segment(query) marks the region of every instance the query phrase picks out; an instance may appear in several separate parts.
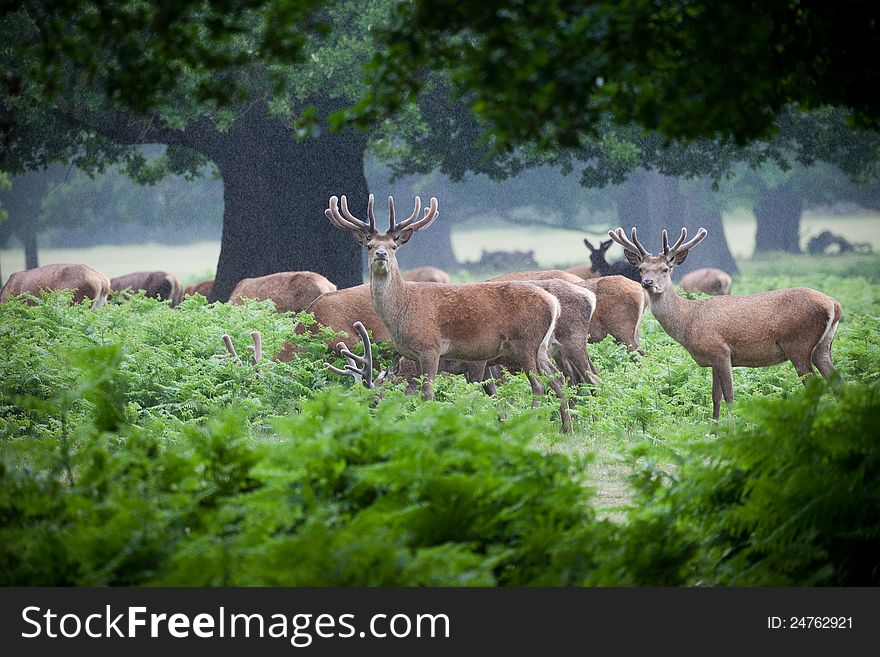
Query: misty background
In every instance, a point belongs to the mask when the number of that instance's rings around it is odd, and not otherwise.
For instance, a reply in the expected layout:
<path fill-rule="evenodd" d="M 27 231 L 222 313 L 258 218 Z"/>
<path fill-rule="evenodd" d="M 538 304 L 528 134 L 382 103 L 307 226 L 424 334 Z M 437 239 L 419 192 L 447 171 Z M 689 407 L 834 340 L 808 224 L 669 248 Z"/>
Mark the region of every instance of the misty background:
<path fill-rule="evenodd" d="M 433 264 L 454 273 L 474 267 L 484 251 L 531 252 L 540 267 L 567 266 L 590 261 L 582 239 L 602 240 L 607 230 L 622 224 L 619 207 L 655 178 L 684 196 L 702 181 L 704 212 L 720 210 L 726 241 L 735 259 L 751 258 L 755 254 L 759 204 L 775 196 L 789 204 L 798 218 L 798 249 L 806 250 L 809 239 L 828 229 L 855 244 L 880 249 L 880 184 L 874 179 L 857 185 L 833 164 L 821 163 L 809 167 L 796 163 L 786 172 L 769 163 L 756 171 L 740 168 L 716 183 L 669 176 L 641 170 L 629 175 L 623 184 L 585 188 L 577 172 L 563 173 L 559 167 L 544 166 L 530 169 L 499 183 L 484 175 L 473 175 L 458 183 L 437 173 L 394 177 L 374 156 L 368 159 L 364 170 L 370 189 L 377 195 L 377 216 L 380 222 L 387 221 L 386 195 L 394 195 L 398 213 L 410 213 L 414 195 L 439 197 L 442 219 L 400 254 L 403 267 Z M 159 269 L 175 272 L 186 284 L 213 277 L 220 249 L 224 210 L 223 183 L 214 167 L 204 166 L 197 176 L 167 176 L 151 184 L 138 184 L 116 166 L 91 176 L 71 165 L 54 164 L 43 170 L 9 178 L 11 185 L 0 193 L 0 200 L 10 216 L 0 224 L 0 270 L 4 280 L 10 273 L 31 266 L 61 262 L 85 262 L 112 277 L 138 270 Z M 165 146 L 148 144 L 139 148 L 148 161 L 163 155 Z M 608 255 L 610 261 L 622 258 L 622 250 L 615 243 Z M 642 238 L 649 247 L 660 237 L 649 235 Z M 652 202 L 671 205 L 666 196 Z"/>

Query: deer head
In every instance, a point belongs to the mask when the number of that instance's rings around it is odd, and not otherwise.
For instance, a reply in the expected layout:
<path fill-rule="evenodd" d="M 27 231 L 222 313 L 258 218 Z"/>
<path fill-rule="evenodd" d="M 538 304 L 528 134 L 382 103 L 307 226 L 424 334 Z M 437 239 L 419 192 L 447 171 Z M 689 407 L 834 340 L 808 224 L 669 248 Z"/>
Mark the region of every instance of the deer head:
<path fill-rule="evenodd" d="M 388 198 L 390 227 L 384 234 L 378 232 L 373 211 L 374 197 L 371 193 L 368 200 L 367 215 L 370 222 L 365 222 L 353 216 L 348 208 L 345 194 L 339 199 L 335 196 L 330 197 L 329 206 L 324 215 L 336 226 L 352 233 L 357 241 L 368 249 L 368 264 L 372 275 L 384 276 L 397 269 L 396 250 L 410 239 L 413 233 L 430 225 L 439 216 L 437 198 L 431 197 L 430 208 L 425 208 L 423 217 L 418 218 L 421 207 L 421 197 L 415 197 L 415 207 L 411 215 L 404 222 L 396 223 L 393 196 Z M 341 214 L 338 204 L 339 200 L 341 205 Z"/>
<path fill-rule="evenodd" d="M 598 248 L 593 247 L 593 246 L 589 240 L 585 238 L 584 242 L 590 252 L 590 260 L 593 271 L 599 271 L 602 267 L 602 266 L 607 264 L 605 254 L 612 244 L 612 240 L 601 241 Z"/>
<path fill-rule="evenodd" d="M 633 226 L 630 241 L 621 227 L 609 233 L 609 237 L 624 247 L 624 255 L 631 264 L 639 270 L 642 286 L 653 294 L 661 294 L 671 286 L 671 270 L 684 262 L 690 250 L 707 236 L 707 230 L 701 227 L 695 237 L 686 242 L 687 234 L 687 229 L 683 227 L 679 239 L 670 248 L 666 229 L 662 231 L 662 254 L 655 256 L 646 251 L 637 238 L 637 230 Z"/>

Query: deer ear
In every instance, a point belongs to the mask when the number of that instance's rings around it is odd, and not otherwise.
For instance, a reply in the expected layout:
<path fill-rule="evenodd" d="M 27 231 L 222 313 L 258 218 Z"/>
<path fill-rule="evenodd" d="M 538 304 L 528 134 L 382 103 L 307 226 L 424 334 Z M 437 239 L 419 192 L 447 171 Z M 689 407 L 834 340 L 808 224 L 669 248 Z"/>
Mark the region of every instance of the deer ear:
<path fill-rule="evenodd" d="M 604 252 L 608 250 L 608 248 L 612 245 L 613 241 L 611 239 L 600 242 L 600 250 Z"/>
<path fill-rule="evenodd" d="M 624 254 L 629 263 L 633 266 L 637 267 L 641 264 L 642 260 L 641 256 L 627 249 L 624 249 Z"/>
<path fill-rule="evenodd" d="M 680 251 L 674 255 L 669 264 L 672 266 L 678 266 L 682 264 L 685 260 L 689 252 L 689 248 L 688 250 Z"/>
<path fill-rule="evenodd" d="M 364 247 L 367 247 L 369 239 L 367 235 L 359 231 L 352 231 L 351 233 L 355 240 Z"/>
<path fill-rule="evenodd" d="M 404 229 L 403 231 L 394 234 L 394 240 L 398 245 L 402 245 L 408 242 L 412 236 L 414 232 L 412 229 Z"/>
<path fill-rule="evenodd" d="M 583 241 L 586 246 L 589 250 L 590 252 L 594 252 L 596 250 L 590 242 L 586 237 Z"/>

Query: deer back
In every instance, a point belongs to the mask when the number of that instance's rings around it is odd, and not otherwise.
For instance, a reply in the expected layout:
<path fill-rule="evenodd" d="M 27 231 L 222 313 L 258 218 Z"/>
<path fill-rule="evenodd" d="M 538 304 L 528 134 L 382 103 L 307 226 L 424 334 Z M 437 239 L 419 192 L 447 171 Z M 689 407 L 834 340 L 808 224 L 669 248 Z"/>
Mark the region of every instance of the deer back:
<path fill-rule="evenodd" d="M 580 284 L 583 280 L 581 277 L 567 271 L 558 270 L 539 270 L 507 273 L 494 277 L 489 281 L 526 281 L 549 280 L 561 280 L 573 284 Z"/>
<path fill-rule="evenodd" d="M 732 287 L 732 278 L 728 273 L 716 268 L 701 268 L 688 273 L 683 276 L 679 282 L 679 286 L 682 290 L 690 292 L 702 292 L 707 294 L 722 295 L 729 295 Z"/>
<path fill-rule="evenodd" d="M 260 277 L 242 279 L 235 287 L 230 297 L 231 304 L 241 304 L 244 298 L 259 300 L 272 299 L 278 312 L 298 312 L 304 310 L 316 299 L 323 294 L 335 291 L 337 287 L 322 275 L 307 271 L 280 272 Z"/>
<path fill-rule="evenodd" d="M 13 273 L 0 292 L 0 302 L 6 302 L 9 298 L 26 292 L 36 297 L 40 296 L 40 290 L 58 291 L 65 290 L 74 290 L 73 302 L 78 303 L 87 298 L 103 303 L 110 290 L 110 283 L 105 275 L 83 264 L 52 264 Z"/>
<path fill-rule="evenodd" d="M 403 274 L 404 280 L 416 282 L 428 282 L 449 284 L 450 280 L 449 274 L 443 270 L 436 267 L 428 266 L 413 268 Z"/>

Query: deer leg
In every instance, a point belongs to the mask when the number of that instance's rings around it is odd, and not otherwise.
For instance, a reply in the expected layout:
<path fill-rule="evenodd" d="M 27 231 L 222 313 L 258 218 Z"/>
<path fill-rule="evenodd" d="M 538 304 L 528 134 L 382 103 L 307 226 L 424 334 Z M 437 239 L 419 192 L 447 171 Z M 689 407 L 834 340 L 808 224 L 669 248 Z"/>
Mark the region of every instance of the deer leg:
<path fill-rule="evenodd" d="M 713 366 L 712 369 L 712 389 L 713 411 L 713 419 L 720 419 L 720 405 L 722 397 L 722 392 L 719 373 L 719 369 Z"/>
<path fill-rule="evenodd" d="M 599 386 L 599 378 L 600 374 L 598 370 L 595 366 L 590 357 L 588 351 L 585 350 L 585 358 L 587 366 L 587 376 L 588 382 L 594 385 Z"/>
<path fill-rule="evenodd" d="M 830 349 L 819 353 L 822 348 L 821 344 L 820 346 L 813 355 L 812 361 L 821 374 L 825 379 L 829 379 L 835 370 L 830 353 Z"/>
<path fill-rule="evenodd" d="M 804 386 L 806 386 L 809 376 L 813 374 L 812 363 L 812 354 L 790 353 L 783 344 L 783 349 L 794 367 Z"/>
<path fill-rule="evenodd" d="M 733 400 L 734 396 L 732 376 L 732 369 L 729 356 L 719 369 L 719 382 L 723 398 L 728 405 L 728 409 Z"/>
<path fill-rule="evenodd" d="M 472 383 L 479 382 L 483 382 L 483 388 L 486 394 L 493 397 L 497 395 L 497 390 L 493 381 L 486 374 L 487 366 L 485 361 L 480 362 L 468 363 L 466 376 L 468 381 Z"/>
<path fill-rule="evenodd" d="M 422 389 L 423 396 L 425 400 L 433 400 L 434 396 L 432 387 L 432 383 L 437 374 L 439 366 L 439 353 L 424 353 L 419 355 L 419 374 L 423 376 Z"/>
<path fill-rule="evenodd" d="M 548 383 L 560 401 L 560 415 L 562 424 L 561 433 L 572 433 L 572 423 L 567 400 L 564 393 L 562 376 L 556 368 L 548 360 L 544 360 L 541 364 L 542 373 L 547 374 L 556 374 Z"/>
<path fill-rule="evenodd" d="M 526 374 L 531 386 L 533 397 L 532 407 L 536 408 L 540 406 L 540 399 L 544 396 L 545 389 L 541 381 L 537 379 L 532 371 L 528 370 L 527 369 Z"/>

